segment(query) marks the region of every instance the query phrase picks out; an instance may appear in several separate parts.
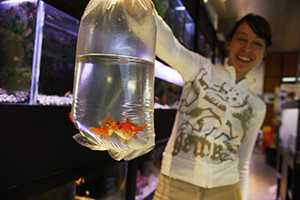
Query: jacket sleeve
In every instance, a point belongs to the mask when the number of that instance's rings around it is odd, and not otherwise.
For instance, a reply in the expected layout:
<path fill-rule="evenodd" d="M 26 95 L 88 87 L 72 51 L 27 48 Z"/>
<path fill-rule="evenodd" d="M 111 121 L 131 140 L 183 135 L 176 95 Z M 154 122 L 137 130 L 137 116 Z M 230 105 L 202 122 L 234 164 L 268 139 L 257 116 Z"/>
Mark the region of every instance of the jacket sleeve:
<path fill-rule="evenodd" d="M 239 152 L 239 157 L 240 163 L 239 161 L 240 181 L 240 188 L 242 196 L 242 200 L 248 200 L 248 199 L 249 178 L 251 157 L 257 137 L 257 134 L 263 122 L 265 115 L 266 111 L 266 107 L 264 103 L 261 103 L 262 107 L 258 109 L 261 109 L 253 111 L 258 115 L 249 126 L 246 136 L 242 140 Z"/>
<path fill-rule="evenodd" d="M 199 71 L 199 67 L 208 67 L 210 64 L 210 60 L 194 52 L 189 50 L 179 43 L 179 42 L 175 37 L 173 33 L 170 28 L 158 14 L 155 10 L 154 14 L 156 23 L 157 32 L 156 41 L 156 55 L 165 62 L 173 68 L 180 73 L 184 80 L 189 80 L 195 73 Z"/>

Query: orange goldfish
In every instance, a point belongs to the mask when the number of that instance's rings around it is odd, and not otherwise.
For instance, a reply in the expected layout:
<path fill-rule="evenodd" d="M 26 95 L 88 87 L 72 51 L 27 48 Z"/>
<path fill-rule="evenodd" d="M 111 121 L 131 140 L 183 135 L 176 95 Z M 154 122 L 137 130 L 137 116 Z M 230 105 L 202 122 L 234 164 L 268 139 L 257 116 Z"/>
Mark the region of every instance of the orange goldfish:
<path fill-rule="evenodd" d="M 147 126 L 147 124 L 141 125 L 140 126 L 131 122 L 127 119 L 125 122 L 121 122 L 119 125 L 119 129 L 117 131 L 116 129 L 116 134 L 120 137 L 125 140 L 129 140 L 130 139 L 134 136 L 139 132 L 143 131 Z"/>
<path fill-rule="evenodd" d="M 118 122 L 117 122 L 110 116 L 109 116 L 102 122 L 104 123 L 99 123 L 100 127 L 91 127 L 90 130 L 96 134 L 101 135 L 105 137 L 111 136 L 115 130 L 116 131 L 118 128 Z"/>
<path fill-rule="evenodd" d="M 73 123 L 74 123 L 74 119 L 73 119 L 71 111 L 70 113 L 69 111 L 68 116 L 69 120 Z"/>
<path fill-rule="evenodd" d="M 131 122 L 130 122 L 128 118 L 125 122 L 118 122 L 114 120 L 111 116 L 109 116 L 101 123 L 99 123 L 100 127 L 91 127 L 90 130 L 91 131 L 96 134 L 99 135 L 106 137 L 109 137 L 114 133 L 120 137 L 125 140 L 129 140 L 139 132 L 143 131 L 147 126 L 147 124 L 142 125 L 138 125 Z"/>

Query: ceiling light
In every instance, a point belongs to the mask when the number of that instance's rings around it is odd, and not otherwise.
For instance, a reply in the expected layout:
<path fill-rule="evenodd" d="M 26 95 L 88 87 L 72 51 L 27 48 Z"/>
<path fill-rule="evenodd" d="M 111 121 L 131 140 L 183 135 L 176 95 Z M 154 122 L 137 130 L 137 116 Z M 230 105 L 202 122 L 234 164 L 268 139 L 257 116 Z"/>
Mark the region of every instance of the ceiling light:
<path fill-rule="evenodd" d="M 176 9 L 174 10 L 179 11 L 183 11 L 187 9 L 183 6 L 178 6 L 174 8 Z"/>
<path fill-rule="evenodd" d="M 295 77 L 282 77 L 282 82 L 285 83 L 292 83 L 297 81 L 297 78 Z"/>

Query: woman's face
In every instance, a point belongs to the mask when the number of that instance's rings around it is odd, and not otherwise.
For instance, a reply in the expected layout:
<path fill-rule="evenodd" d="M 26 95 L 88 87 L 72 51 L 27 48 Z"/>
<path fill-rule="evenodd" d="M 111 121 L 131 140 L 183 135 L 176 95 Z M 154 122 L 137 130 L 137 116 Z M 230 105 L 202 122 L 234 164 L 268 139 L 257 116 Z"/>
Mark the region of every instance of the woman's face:
<path fill-rule="evenodd" d="M 265 54 L 266 48 L 266 44 L 264 40 L 256 35 L 247 23 L 243 21 L 237 29 L 232 38 L 228 43 L 229 59 L 227 64 L 234 66 L 235 70 L 236 70 L 237 80 L 243 79 L 248 72 L 259 64 L 260 64 Z"/>

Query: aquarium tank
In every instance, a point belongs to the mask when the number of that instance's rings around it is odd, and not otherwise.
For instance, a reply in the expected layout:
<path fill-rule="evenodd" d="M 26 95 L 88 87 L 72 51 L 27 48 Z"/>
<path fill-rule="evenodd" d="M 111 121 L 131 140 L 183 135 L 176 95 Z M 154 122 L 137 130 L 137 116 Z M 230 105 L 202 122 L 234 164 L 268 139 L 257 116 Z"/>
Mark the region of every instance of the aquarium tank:
<path fill-rule="evenodd" d="M 17 2 L 9 1 L 1 1 L 0 6 L 0 48 L 0 103 L 22 103 L 29 102 L 29 99 L 31 86 L 32 66 L 34 50 L 34 41 L 36 28 L 37 8 L 37 4 L 32 1 Z"/>
<path fill-rule="evenodd" d="M 34 0 L 5 0 L 0 2 L 0 35 L 1 39 L 0 44 L 0 103 L 4 104 L 57 105 L 70 105 L 72 101 L 71 93 L 73 82 L 76 42 L 79 25 L 80 21 L 42 1 Z"/>
<path fill-rule="evenodd" d="M 160 8 L 164 5 L 168 7 L 163 15 L 165 20 L 169 25 L 173 31 L 177 39 L 186 47 L 192 50 L 193 50 L 194 46 L 195 30 L 195 23 L 186 8 L 183 4 L 181 0 L 169 0 L 168 3 L 162 4 L 164 3 L 157 3 L 157 8 L 158 6 L 159 10 L 164 10 Z"/>

